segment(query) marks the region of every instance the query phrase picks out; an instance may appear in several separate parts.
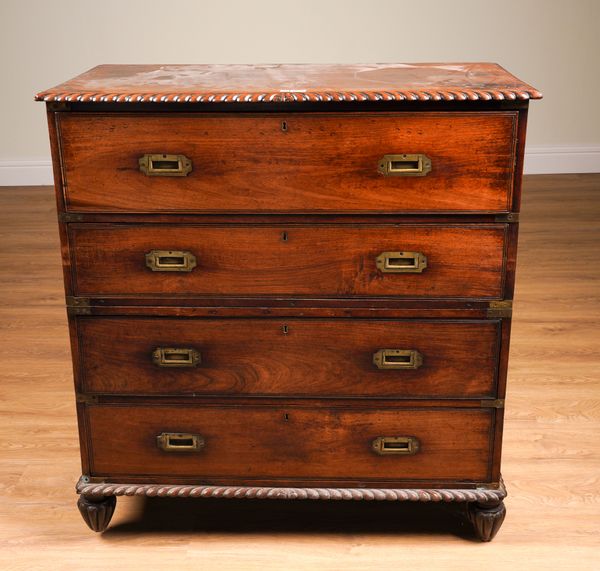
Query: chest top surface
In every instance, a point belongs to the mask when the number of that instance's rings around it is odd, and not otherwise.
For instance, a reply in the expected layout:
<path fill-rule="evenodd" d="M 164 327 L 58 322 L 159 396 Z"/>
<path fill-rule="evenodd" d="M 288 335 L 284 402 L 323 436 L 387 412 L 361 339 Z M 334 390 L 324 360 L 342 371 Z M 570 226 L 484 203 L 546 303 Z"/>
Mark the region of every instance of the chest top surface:
<path fill-rule="evenodd" d="M 424 63 L 420 64 L 366 64 L 344 65 L 333 64 L 189 65 L 100 65 L 66 82 L 37 94 L 36 100 L 46 101 L 111 102 L 201 102 L 206 103 L 241 102 L 250 103 L 273 102 L 382 101 L 453 101 L 525 100 L 542 98 L 541 93 L 494 63 Z"/>

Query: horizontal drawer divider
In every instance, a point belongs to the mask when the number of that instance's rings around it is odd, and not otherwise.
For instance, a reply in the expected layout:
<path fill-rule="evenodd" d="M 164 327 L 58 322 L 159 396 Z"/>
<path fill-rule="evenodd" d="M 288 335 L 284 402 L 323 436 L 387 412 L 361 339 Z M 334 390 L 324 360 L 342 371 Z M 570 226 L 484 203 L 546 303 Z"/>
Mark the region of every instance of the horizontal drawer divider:
<path fill-rule="evenodd" d="M 472 409 L 494 409 L 503 407 L 505 401 L 492 398 L 447 399 L 433 398 L 387 398 L 375 397 L 371 398 L 359 397 L 305 397 L 273 396 L 221 395 L 215 396 L 197 395 L 192 397 L 184 395 L 121 395 L 101 393 L 78 393 L 76 397 L 77 402 L 87 406 L 101 405 L 106 406 L 129 406 L 134 404 L 154 406 L 172 406 L 230 407 L 234 408 L 246 405 L 261 407 L 274 407 L 287 406 L 300 408 L 307 407 L 345 408 L 358 410 L 366 408 L 416 410 L 424 408 L 430 409 L 444 409 L 448 408 L 457 409 L 467 408 Z"/>

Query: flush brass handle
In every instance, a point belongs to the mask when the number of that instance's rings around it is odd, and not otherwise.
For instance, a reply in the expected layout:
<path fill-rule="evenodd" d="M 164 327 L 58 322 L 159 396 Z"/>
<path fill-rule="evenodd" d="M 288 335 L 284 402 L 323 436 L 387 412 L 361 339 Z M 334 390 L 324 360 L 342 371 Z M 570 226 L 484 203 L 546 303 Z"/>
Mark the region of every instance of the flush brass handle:
<path fill-rule="evenodd" d="M 197 350 L 193 348 L 173 348 L 157 347 L 152 353 L 152 360 L 154 364 L 160 367 L 196 367 L 201 361 L 201 353 Z"/>
<path fill-rule="evenodd" d="M 427 257 L 419 252 L 382 252 L 376 259 L 376 266 L 382 273 L 422 273 L 427 267 Z"/>
<path fill-rule="evenodd" d="M 183 155 L 161 154 L 145 154 L 138 159 L 139 166 L 139 170 L 147 176 L 187 176 L 192 170 L 192 160 Z"/>
<path fill-rule="evenodd" d="M 158 448 L 167 452 L 198 452 L 205 446 L 204 438 L 197 434 L 164 432 L 156 436 L 156 440 Z"/>
<path fill-rule="evenodd" d="M 396 155 L 384 155 L 378 164 L 378 171 L 385 176 L 426 176 L 431 170 L 432 164 L 430 158 L 423 154 L 400 154 Z"/>
<path fill-rule="evenodd" d="M 423 356 L 416 350 L 390 349 L 381 349 L 373 354 L 373 364 L 380 369 L 410 369 L 414 370 L 419 368 L 423 363 Z"/>
<path fill-rule="evenodd" d="M 190 272 L 196 267 L 197 263 L 196 257 L 190 251 L 177 251 L 153 250 L 145 254 L 146 266 L 153 271 L 161 271 Z"/>
<path fill-rule="evenodd" d="M 388 437 L 380 436 L 372 441 L 372 448 L 378 455 L 413 455 L 418 452 L 420 443 L 416 437 L 410 436 L 400 436 Z"/>

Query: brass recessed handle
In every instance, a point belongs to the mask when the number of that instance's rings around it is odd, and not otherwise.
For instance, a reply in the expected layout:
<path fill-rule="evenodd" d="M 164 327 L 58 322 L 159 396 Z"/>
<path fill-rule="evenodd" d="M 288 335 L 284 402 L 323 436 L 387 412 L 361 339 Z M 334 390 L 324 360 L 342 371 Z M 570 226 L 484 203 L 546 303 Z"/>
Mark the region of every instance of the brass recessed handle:
<path fill-rule="evenodd" d="M 393 155 L 384 155 L 378 164 L 378 171 L 385 176 L 426 176 L 431 170 L 432 164 L 430 158 L 423 154 L 397 154 Z"/>
<path fill-rule="evenodd" d="M 184 155 L 162 154 L 145 154 L 138 159 L 139 166 L 139 170 L 147 176 L 187 176 L 192 170 L 192 161 Z"/>
<path fill-rule="evenodd" d="M 152 353 L 152 360 L 154 364 L 160 367 L 196 367 L 201 361 L 201 353 L 197 350 L 193 348 L 175 348 L 157 347 Z"/>
<path fill-rule="evenodd" d="M 190 251 L 157 250 L 153 250 L 145 254 L 146 266 L 153 271 L 162 271 L 190 272 L 196 267 L 197 263 L 196 257 Z"/>
<path fill-rule="evenodd" d="M 380 369 L 397 369 L 414 370 L 419 368 L 423 363 L 423 356 L 416 350 L 392 349 L 381 349 L 373 354 L 373 364 Z"/>
<path fill-rule="evenodd" d="M 422 273 L 427 267 L 427 257 L 423 254 L 419 252 L 404 252 L 382 252 L 376 259 L 376 266 L 382 273 Z"/>
<path fill-rule="evenodd" d="M 156 440 L 158 448 L 167 452 L 198 452 L 205 446 L 204 438 L 197 434 L 164 432 L 156 436 Z"/>
<path fill-rule="evenodd" d="M 420 443 L 416 437 L 412 436 L 398 436 L 388 437 L 380 436 L 372 441 L 372 448 L 374 452 L 380 455 L 413 455 L 418 452 Z"/>

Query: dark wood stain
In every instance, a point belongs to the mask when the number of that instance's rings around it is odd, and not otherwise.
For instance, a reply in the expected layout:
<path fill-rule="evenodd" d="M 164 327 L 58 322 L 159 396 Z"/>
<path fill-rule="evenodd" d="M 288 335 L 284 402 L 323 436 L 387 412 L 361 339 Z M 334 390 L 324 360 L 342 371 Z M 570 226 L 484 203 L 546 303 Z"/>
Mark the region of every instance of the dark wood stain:
<path fill-rule="evenodd" d="M 495 369 L 500 341 L 498 324 L 492 321 L 347 320 L 299 319 L 242 319 L 220 320 L 207 319 L 83 318 L 78 323 L 83 375 L 81 390 L 98 393 L 131 395 L 144 394 L 315 396 L 320 397 L 347 396 L 408 398 L 425 397 L 482 398 L 495 396 Z M 414 370 L 382 370 L 375 367 L 371 358 L 377 350 L 386 348 L 415 349 L 423 355 L 423 366 Z M 196 348 L 201 354 L 201 363 L 191 368 L 162 368 L 152 363 L 151 354 L 158 347 Z"/>
<path fill-rule="evenodd" d="M 237 475 L 241 484 L 251 478 L 290 477 L 346 479 L 350 473 L 356 478 L 385 479 L 438 478 L 484 480 L 488 473 L 490 410 L 443 410 L 427 409 L 407 410 L 364 407 L 360 409 L 321 408 L 317 409 L 279 405 L 259 407 L 213 406 L 97 406 L 87 409 L 93 452 L 93 474 L 98 475 L 147 474 L 169 476 L 194 476 L 206 483 L 214 476 Z M 415 436 L 420 441 L 420 450 L 414 455 L 377 455 L 371 448 L 372 440 L 379 436 Z M 164 452 L 157 447 L 156 436 L 163 432 L 201 434 L 206 446 L 199 452 Z"/>

